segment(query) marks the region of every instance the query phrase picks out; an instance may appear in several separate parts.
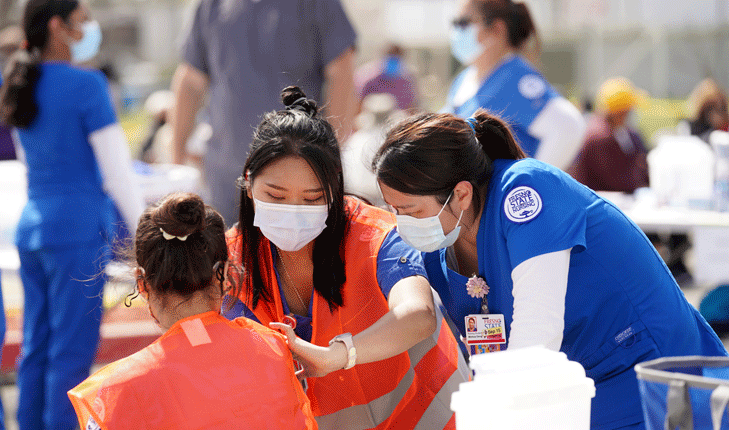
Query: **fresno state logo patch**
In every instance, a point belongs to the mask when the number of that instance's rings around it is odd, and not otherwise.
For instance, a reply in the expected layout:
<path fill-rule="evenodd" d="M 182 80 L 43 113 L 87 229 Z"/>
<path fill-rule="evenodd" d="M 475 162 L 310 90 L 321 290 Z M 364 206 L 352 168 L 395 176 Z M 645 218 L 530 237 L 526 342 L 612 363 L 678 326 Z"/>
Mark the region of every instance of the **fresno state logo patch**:
<path fill-rule="evenodd" d="M 520 186 L 510 191 L 507 195 L 504 202 L 504 211 L 509 220 L 518 223 L 523 223 L 535 218 L 540 212 L 542 208 L 542 200 L 538 193 L 530 187 L 524 186 Z"/>
<path fill-rule="evenodd" d="M 540 98 L 546 93 L 547 87 L 546 83 L 540 76 L 533 74 L 529 74 L 522 77 L 517 84 L 520 94 L 526 98 L 532 100 Z"/>

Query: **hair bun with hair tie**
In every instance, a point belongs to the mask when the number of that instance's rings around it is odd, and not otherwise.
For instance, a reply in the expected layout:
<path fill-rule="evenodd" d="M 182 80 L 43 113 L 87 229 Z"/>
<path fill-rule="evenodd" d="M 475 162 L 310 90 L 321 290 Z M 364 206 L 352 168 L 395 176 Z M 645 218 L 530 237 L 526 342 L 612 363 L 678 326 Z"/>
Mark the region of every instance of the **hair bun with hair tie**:
<path fill-rule="evenodd" d="M 303 107 L 304 101 L 305 103 L 307 99 L 306 96 L 302 96 L 294 101 L 286 107 L 288 109 L 292 109 L 298 107 Z"/>
<path fill-rule="evenodd" d="M 297 110 L 307 114 L 312 117 L 316 115 L 318 111 L 317 103 L 314 100 L 308 99 L 301 89 L 296 86 L 288 86 L 282 90 L 281 97 L 286 110 L 290 111 Z"/>
<path fill-rule="evenodd" d="M 478 119 L 474 117 L 470 117 L 466 119 L 465 120 L 470 127 L 475 133 L 476 129 L 476 128 L 479 124 Z"/>
<path fill-rule="evenodd" d="M 182 236 L 178 236 L 171 234 L 167 233 L 163 228 L 160 228 L 160 232 L 162 233 L 164 239 L 167 240 L 177 239 L 181 241 L 186 241 L 190 234 Z"/>

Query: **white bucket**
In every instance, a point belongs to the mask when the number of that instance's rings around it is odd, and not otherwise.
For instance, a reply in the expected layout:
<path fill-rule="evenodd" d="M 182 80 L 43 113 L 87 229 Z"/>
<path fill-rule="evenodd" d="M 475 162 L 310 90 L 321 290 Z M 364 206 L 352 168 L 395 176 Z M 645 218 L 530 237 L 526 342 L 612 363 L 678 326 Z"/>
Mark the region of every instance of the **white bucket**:
<path fill-rule="evenodd" d="M 589 430 L 591 401 L 595 394 L 594 380 L 586 377 L 584 369 L 580 363 L 569 361 L 564 353 L 551 351 L 541 347 L 532 347 L 478 355 L 471 357 L 470 367 L 475 371 L 474 381 L 459 384 L 459 391 L 452 394 L 451 408 L 456 414 L 456 429 L 461 430 L 480 430 L 484 429 L 516 430 L 530 429 Z"/>

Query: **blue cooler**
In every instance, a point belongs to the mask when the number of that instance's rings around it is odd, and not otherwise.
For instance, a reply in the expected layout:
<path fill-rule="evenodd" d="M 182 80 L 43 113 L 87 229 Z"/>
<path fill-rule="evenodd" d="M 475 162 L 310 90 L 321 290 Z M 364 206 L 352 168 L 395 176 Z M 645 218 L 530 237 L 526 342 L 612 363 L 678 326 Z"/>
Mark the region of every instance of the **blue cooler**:
<path fill-rule="evenodd" d="M 637 375 L 645 421 L 646 430 L 729 430 L 729 418 L 727 406 L 729 402 L 729 357 L 720 357 L 687 356 L 689 357 L 669 357 L 652 360 L 636 365 L 635 370 Z"/>

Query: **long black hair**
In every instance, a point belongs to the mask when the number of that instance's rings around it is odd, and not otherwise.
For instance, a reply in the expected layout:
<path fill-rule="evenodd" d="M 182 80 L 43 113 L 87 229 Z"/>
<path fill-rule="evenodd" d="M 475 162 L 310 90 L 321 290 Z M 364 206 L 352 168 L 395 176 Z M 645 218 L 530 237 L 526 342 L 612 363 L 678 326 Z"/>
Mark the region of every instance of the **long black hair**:
<path fill-rule="evenodd" d="M 240 179 L 241 193 L 240 215 L 237 227 L 242 236 L 242 262 L 245 274 L 242 284 L 251 297 L 250 309 L 255 309 L 260 299 L 272 301 L 271 293 L 266 287 L 263 279 L 273 279 L 268 267 L 261 267 L 258 260 L 261 231 L 253 225 L 255 211 L 252 199 L 248 196 L 246 184 L 252 184 L 257 174 L 272 162 L 287 156 L 299 157 L 306 161 L 322 185 L 329 210 L 326 227 L 315 240 L 313 251 L 313 288 L 326 299 L 331 309 L 344 305 L 341 289 L 345 281 L 345 264 L 341 254 L 347 223 L 347 215 L 345 211 L 342 169 L 339 146 L 335 133 L 331 125 L 319 114 L 316 102 L 306 97 L 299 87 L 290 86 L 283 89 L 281 95 L 285 109 L 265 114 L 262 121 L 255 130 L 249 154 Z"/>
<path fill-rule="evenodd" d="M 78 0 L 29 0 L 25 7 L 23 19 L 23 29 L 27 45 L 26 49 L 21 49 L 12 55 L 9 61 L 9 65 L 6 69 L 7 75 L 3 74 L 3 84 L 0 90 L 0 122 L 19 128 L 28 128 L 36 118 L 38 109 L 35 97 L 35 88 L 40 75 L 39 65 L 42 52 L 48 41 L 48 23 L 53 17 L 59 16 L 65 23 L 73 11 L 77 9 L 79 5 Z"/>
<path fill-rule="evenodd" d="M 478 109 L 471 123 L 451 114 L 423 113 L 407 118 L 397 124 L 387 133 L 385 142 L 373 159 L 373 168 L 378 180 L 394 190 L 407 194 L 435 196 L 440 203 L 444 204 L 454 188 L 461 181 L 469 181 L 474 189 L 474 207 L 477 212 L 481 209 L 487 186 L 493 167 L 492 159 L 521 159 L 527 157 L 514 138 L 508 125 L 501 119 L 483 109 Z"/>

